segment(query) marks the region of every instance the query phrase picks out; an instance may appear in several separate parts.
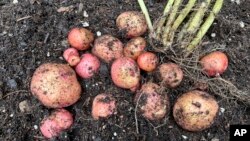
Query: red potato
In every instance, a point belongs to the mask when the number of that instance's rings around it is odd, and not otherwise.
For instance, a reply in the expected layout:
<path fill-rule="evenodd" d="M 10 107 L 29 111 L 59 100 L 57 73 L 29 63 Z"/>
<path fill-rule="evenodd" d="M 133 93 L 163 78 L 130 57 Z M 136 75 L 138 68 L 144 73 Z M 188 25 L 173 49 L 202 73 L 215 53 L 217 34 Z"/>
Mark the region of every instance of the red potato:
<path fill-rule="evenodd" d="M 215 119 L 218 112 L 219 107 L 217 102 L 212 96 L 205 92 L 201 91 L 194 90 L 186 93 L 180 96 L 177 100 L 174 106 L 173 110 L 173 114 L 174 118 L 178 125 L 185 129 L 189 131 L 201 131 L 206 129 L 210 127 L 213 123 Z"/>
<path fill-rule="evenodd" d="M 92 49 L 92 53 L 98 57 L 100 58 L 107 63 L 109 63 L 114 60 L 118 58 L 123 57 L 123 46 L 122 42 L 118 39 L 110 35 L 104 35 L 96 39 L 94 43 L 94 47 Z"/>
<path fill-rule="evenodd" d="M 78 51 L 74 48 L 69 48 L 65 50 L 63 54 L 64 59 L 67 61 L 70 66 L 76 66 L 80 61 L 80 59 Z"/>
<path fill-rule="evenodd" d="M 169 111 L 169 99 L 166 93 L 163 93 L 159 85 L 149 82 L 144 84 L 143 84 L 139 92 L 137 92 L 135 99 L 135 103 L 138 104 L 138 110 L 146 119 L 153 120 L 159 120 L 165 117 L 166 115 Z"/>
<path fill-rule="evenodd" d="M 133 59 L 126 57 L 122 57 L 124 58 L 120 58 L 114 61 L 111 67 L 111 77 L 115 85 L 122 88 L 129 89 L 137 87 L 139 85 L 140 77 L 140 72 L 139 68 L 136 63 Z"/>
<path fill-rule="evenodd" d="M 75 72 L 71 67 L 66 64 L 46 63 L 38 67 L 35 71 L 32 77 L 31 83 L 30 85 L 31 93 L 38 98 L 39 101 L 44 105 L 50 108 L 60 108 L 69 106 L 75 103 L 80 97 L 81 91 L 81 87 L 77 79 Z"/>
<path fill-rule="evenodd" d="M 48 117 L 42 120 L 41 124 L 40 125 L 40 130 L 44 137 L 49 138 L 49 139 L 57 136 L 62 132 L 69 128 L 70 128 L 73 123 L 73 117 L 71 113 L 64 109 L 58 109 L 54 111 L 53 111 L 51 115 Z"/>
<path fill-rule="evenodd" d="M 205 74 L 207 74 L 209 76 L 216 76 L 222 74 L 227 69 L 228 65 L 228 59 L 226 55 L 222 52 L 218 51 L 214 51 L 216 52 L 213 52 L 201 58 L 200 63 L 202 66 L 202 68 Z"/>
<path fill-rule="evenodd" d="M 143 52 L 146 46 L 146 42 L 144 38 L 140 37 L 136 37 L 134 38 L 133 38 L 125 45 L 124 50 L 124 55 L 125 57 L 129 57 L 135 60 L 137 59 L 139 55 Z"/>
<path fill-rule="evenodd" d="M 83 54 L 80 62 L 75 68 L 76 73 L 81 77 L 86 79 L 90 78 L 99 71 L 100 66 L 100 62 L 98 58 L 95 56 L 89 53 L 84 53 L 86 54 Z"/>
<path fill-rule="evenodd" d="M 90 45 L 94 40 L 94 34 L 92 32 L 85 28 L 73 28 L 73 30 L 72 28 L 68 34 L 68 41 L 70 45 L 78 50 L 87 50 L 90 46 Z"/>
<path fill-rule="evenodd" d="M 140 54 L 137 59 L 137 63 L 140 68 L 145 71 L 150 72 L 154 70 L 157 66 L 158 62 L 158 58 L 157 57 L 154 53 L 150 52 L 145 52 L 141 54 Z"/>
<path fill-rule="evenodd" d="M 164 63 L 160 65 L 158 69 L 159 73 L 159 78 L 163 83 L 165 85 L 168 87 L 173 88 L 178 86 L 181 82 L 183 78 L 183 72 L 179 66 L 177 64 L 173 63 Z"/>
<path fill-rule="evenodd" d="M 114 97 L 112 95 L 103 93 L 98 95 L 94 98 L 92 106 L 92 117 L 96 120 L 100 119 L 101 118 L 107 118 L 114 114 L 115 114 L 116 110 L 116 101 Z"/>
<path fill-rule="evenodd" d="M 141 12 L 135 11 L 127 11 L 122 13 L 117 17 L 116 22 L 116 24 L 120 31 L 124 32 L 126 37 L 129 38 L 137 37 L 142 35 L 146 32 L 148 27 L 146 21 L 145 17 Z"/>

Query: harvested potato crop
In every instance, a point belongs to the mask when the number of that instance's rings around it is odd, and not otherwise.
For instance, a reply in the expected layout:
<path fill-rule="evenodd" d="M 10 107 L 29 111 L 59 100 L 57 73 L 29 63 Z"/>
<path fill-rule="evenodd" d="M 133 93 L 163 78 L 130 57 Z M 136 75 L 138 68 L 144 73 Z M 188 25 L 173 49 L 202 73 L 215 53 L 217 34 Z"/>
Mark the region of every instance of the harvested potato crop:
<path fill-rule="evenodd" d="M 31 93 L 44 105 L 51 108 L 60 108 L 69 106 L 75 103 L 80 97 L 81 91 L 81 87 L 78 81 L 74 70 L 69 66 L 65 64 L 47 63 L 40 65 L 35 71 L 32 77 L 31 83 L 30 85 Z"/>

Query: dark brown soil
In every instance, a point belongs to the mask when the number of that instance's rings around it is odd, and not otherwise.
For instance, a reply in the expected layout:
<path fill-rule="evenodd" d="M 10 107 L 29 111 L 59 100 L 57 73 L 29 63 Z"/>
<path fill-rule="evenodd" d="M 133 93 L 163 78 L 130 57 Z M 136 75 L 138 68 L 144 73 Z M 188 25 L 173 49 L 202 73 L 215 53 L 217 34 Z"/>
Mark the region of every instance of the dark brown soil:
<path fill-rule="evenodd" d="M 66 63 L 62 58 L 62 53 L 68 46 L 66 40 L 67 34 L 70 28 L 78 26 L 81 27 L 83 22 L 89 22 L 89 29 L 95 33 L 99 31 L 103 34 L 111 34 L 119 38 L 126 44 L 127 40 L 120 37 L 115 24 L 115 18 L 122 12 L 128 10 L 141 10 L 135 0 L 113 0 L 109 1 L 99 0 L 18 0 L 18 4 L 14 4 L 8 0 L 0 0 L 0 141 L 21 141 L 44 140 L 39 130 L 39 122 L 52 111 L 41 105 L 31 94 L 29 88 L 30 79 L 34 71 L 41 63 L 50 62 L 57 62 Z M 173 119 L 172 112 L 165 120 L 158 122 L 151 122 L 144 119 L 138 115 L 138 125 L 139 133 L 136 133 L 136 122 L 134 114 L 135 108 L 133 101 L 134 94 L 128 91 L 115 87 L 112 82 L 109 75 L 110 65 L 103 63 L 99 74 L 90 80 L 83 80 L 79 78 L 84 91 L 80 100 L 74 105 L 66 108 L 74 114 L 75 121 L 73 126 L 67 131 L 63 133 L 55 140 L 62 141 L 86 141 L 90 140 L 99 141 L 121 140 L 122 141 L 144 140 L 151 141 L 179 141 L 183 140 L 198 141 L 198 140 L 207 141 L 218 139 L 221 141 L 225 141 L 229 140 L 229 124 L 250 124 L 250 110 L 249 106 L 237 101 L 229 101 L 215 95 L 219 103 L 220 107 L 226 110 L 219 113 L 218 117 L 212 127 L 204 131 L 195 133 L 185 131 L 178 126 Z M 219 45 L 224 48 L 230 59 L 229 68 L 222 77 L 234 83 L 239 89 L 250 92 L 250 43 L 250 0 L 241 0 L 240 5 L 234 3 L 229 0 L 225 0 L 224 6 L 213 26 L 206 35 L 204 42 L 208 42 L 211 45 Z M 117 114 L 106 120 L 94 121 L 90 115 L 92 101 L 94 96 L 103 92 L 108 92 L 113 94 L 116 98 L 119 104 Z M 151 17 L 155 20 L 162 12 L 166 1 L 160 0 L 147 0 L 147 5 L 149 9 Z M 169 91 L 171 107 L 178 96 L 192 88 L 193 83 L 185 79 L 179 88 Z M 28 102 L 30 111 L 21 112 L 18 104 L 25 100 Z M 60 7 L 66 7 L 71 5 L 72 11 L 58 13 L 57 11 Z M 143 74 L 143 82 L 153 79 L 151 74 Z M 83 11 L 87 11 L 89 17 L 83 17 Z M 79 10 L 80 3 L 83 3 L 83 10 Z M 216 37 L 212 38 L 210 33 L 216 33 Z M 244 22 L 245 26 L 241 27 L 239 22 Z M 152 50 L 151 46 L 147 46 L 147 50 Z"/>

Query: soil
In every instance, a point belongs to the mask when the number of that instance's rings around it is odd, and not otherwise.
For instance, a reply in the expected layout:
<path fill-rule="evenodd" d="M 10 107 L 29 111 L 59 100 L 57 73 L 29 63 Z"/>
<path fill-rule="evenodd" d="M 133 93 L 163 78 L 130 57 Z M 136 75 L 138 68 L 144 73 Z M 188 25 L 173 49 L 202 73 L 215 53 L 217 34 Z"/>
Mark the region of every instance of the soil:
<path fill-rule="evenodd" d="M 14 5 L 13 1 L 5 0 L 1 0 L 0 3 L 0 141 L 22 141 L 45 140 L 39 130 L 39 124 L 42 119 L 49 114 L 52 110 L 45 107 L 35 98 L 31 94 L 29 88 L 30 79 L 35 69 L 41 64 L 47 62 L 55 62 L 66 63 L 62 58 L 62 53 L 68 46 L 66 38 L 69 30 L 73 27 L 77 26 L 81 27 L 88 22 L 89 24 L 89 29 L 95 33 L 99 30 L 102 34 L 111 34 L 119 38 L 126 44 L 127 40 L 120 37 L 115 24 L 115 18 L 122 12 L 128 10 L 140 10 L 136 0 L 114 0 L 110 1 L 96 0 L 20 0 Z M 250 110 L 249 106 L 241 102 L 220 97 L 212 93 L 218 101 L 221 108 L 215 123 L 209 129 L 199 132 L 188 132 L 179 127 L 174 120 L 171 112 L 164 120 L 155 122 L 146 120 L 138 114 L 138 119 L 135 119 L 135 106 L 133 102 L 134 94 L 129 91 L 118 88 L 113 85 L 109 74 L 110 64 L 102 63 L 100 71 L 94 78 L 87 80 L 79 79 L 84 90 L 81 99 L 75 104 L 66 108 L 74 114 L 74 125 L 54 140 L 63 141 L 86 141 L 90 140 L 99 141 L 121 140 L 122 141 L 144 140 L 151 141 L 178 141 L 185 140 L 196 141 L 200 140 L 205 141 L 225 141 L 229 140 L 229 125 L 234 124 L 250 124 Z M 240 89 L 250 93 L 250 55 L 250 0 L 242 0 L 237 4 L 229 0 L 225 0 L 223 8 L 220 13 L 215 22 L 207 34 L 203 42 L 207 42 L 211 45 L 220 45 L 229 57 L 229 69 L 221 76 L 230 81 Z M 94 96 L 103 92 L 110 92 L 117 98 L 118 108 L 117 114 L 107 119 L 96 121 L 91 118 L 91 104 Z M 166 1 L 160 0 L 146 0 L 152 20 L 156 20 L 161 15 Z M 193 88 L 193 83 L 185 79 L 180 86 L 174 90 L 169 91 L 171 106 L 179 95 Z M 153 75 L 144 73 L 142 82 L 153 79 Z M 63 12 L 56 12 L 61 7 L 69 7 L 69 11 Z M 138 129 L 139 133 L 136 132 L 136 121 L 138 121 Z M 146 50 L 152 50 L 152 46 L 148 45 Z M 85 16 L 83 11 L 87 11 L 88 17 Z M 211 37 L 211 33 L 215 33 L 216 37 Z M 147 33 L 144 37 L 148 39 Z M 25 108 L 21 107 L 25 104 Z"/>

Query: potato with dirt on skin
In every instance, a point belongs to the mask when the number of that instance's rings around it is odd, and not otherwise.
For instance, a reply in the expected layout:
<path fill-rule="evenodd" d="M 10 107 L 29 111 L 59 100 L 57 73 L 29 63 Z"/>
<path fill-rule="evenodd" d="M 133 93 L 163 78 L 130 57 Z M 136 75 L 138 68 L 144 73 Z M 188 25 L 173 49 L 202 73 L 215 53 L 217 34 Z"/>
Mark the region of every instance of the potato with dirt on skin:
<path fill-rule="evenodd" d="M 94 40 L 94 34 L 92 32 L 85 28 L 72 28 L 68 34 L 68 41 L 70 45 L 78 50 L 87 50 L 90 46 L 90 45 Z"/>
<path fill-rule="evenodd" d="M 100 119 L 101 118 L 107 118 L 114 114 L 115 114 L 116 110 L 116 101 L 114 97 L 110 94 L 103 93 L 98 95 L 94 98 L 92 106 L 92 117 L 96 120 Z"/>
<path fill-rule="evenodd" d="M 138 91 L 135 97 L 135 104 L 138 104 L 138 111 L 142 114 L 144 118 L 151 120 L 159 120 L 165 117 L 167 113 L 169 113 L 170 106 L 169 101 L 168 95 L 164 92 L 163 93 L 163 89 L 160 88 L 160 86 L 154 83 L 150 82 L 143 84 L 139 92 Z"/>
<path fill-rule="evenodd" d="M 173 114 L 174 118 L 178 125 L 185 129 L 189 131 L 201 131 L 206 129 L 210 127 L 213 123 L 215 119 L 218 112 L 219 107 L 217 102 L 212 96 L 207 93 L 202 91 L 195 90 L 186 93 L 180 96 L 177 100 L 174 106 L 173 110 Z"/>
<path fill-rule="evenodd" d="M 157 74 L 160 81 L 162 81 L 163 84 L 168 87 L 173 88 L 177 87 L 181 82 L 183 78 L 183 72 L 179 66 L 180 65 L 178 65 L 174 63 L 165 63 L 161 64 L 158 68 L 158 70 Z"/>
<path fill-rule="evenodd" d="M 65 50 L 63 54 L 64 59 L 67 61 L 70 66 L 76 66 L 80 61 L 80 57 L 78 52 L 77 49 L 73 48 L 69 48 Z"/>
<path fill-rule="evenodd" d="M 225 53 L 218 51 L 214 51 L 216 52 L 212 52 L 204 56 L 200 59 L 200 63 L 202 67 L 204 73 L 209 76 L 214 77 L 212 76 L 217 76 L 225 72 L 228 66 L 228 58 Z"/>
<path fill-rule="evenodd" d="M 104 35 L 97 38 L 94 43 L 94 47 L 92 49 L 92 53 L 98 57 L 100 58 L 107 63 L 109 63 L 114 60 L 118 58 L 123 57 L 123 46 L 122 42 L 118 39 L 110 35 Z"/>
<path fill-rule="evenodd" d="M 81 87 L 77 79 L 75 72 L 71 67 L 66 64 L 49 63 L 45 63 L 45 64 L 40 65 L 35 71 L 32 77 L 31 83 L 30 85 L 31 93 L 44 105 L 50 108 L 60 108 L 69 106 L 75 103 L 80 97 L 81 91 Z"/>
<path fill-rule="evenodd" d="M 64 109 L 55 109 L 57 110 L 53 111 L 51 115 L 43 119 L 40 125 L 40 130 L 44 137 L 48 138 L 49 139 L 58 136 L 59 134 L 67 129 L 69 129 L 73 123 L 73 117 L 71 113 Z"/>
<path fill-rule="evenodd" d="M 122 13 L 117 17 L 116 22 L 116 24 L 120 31 L 125 34 L 125 37 L 130 38 L 137 37 L 142 35 L 146 32 L 148 27 L 147 25 L 145 16 L 140 12 L 136 11 L 127 11 Z"/>
<path fill-rule="evenodd" d="M 135 60 L 137 59 L 140 54 L 142 54 L 146 46 L 146 42 L 144 38 L 140 37 L 136 37 L 134 38 L 133 38 L 130 40 L 129 41 L 125 46 L 124 49 L 124 55 L 125 57 L 129 57 Z"/>
<path fill-rule="evenodd" d="M 98 58 L 92 54 L 90 53 L 86 53 L 84 54 L 83 54 L 79 63 L 75 68 L 76 73 L 81 77 L 85 79 L 87 79 L 93 77 L 99 70 L 100 66 L 100 62 Z"/>
<path fill-rule="evenodd" d="M 158 63 L 158 59 L 156 55 L 154 53 L 150 52 L 145 52 L 141 54 L 140 54 L 137 59 L 137 63 L 140 69 L 145 70 L 143 71 L 151 72 L 156 69 Z"/>
<path fill-rule="evenodd" d="M 132 90 L 137 87 L 138 87 L 140 79 L 140 70 L 136 63 L 133 59 L 127 57 L 123 57 L 123 58 L 116 59 L 113 63 L 111 67 L 111 77 L 115 85 L 121 88 L 128 89 L 132 89 Z"/>

